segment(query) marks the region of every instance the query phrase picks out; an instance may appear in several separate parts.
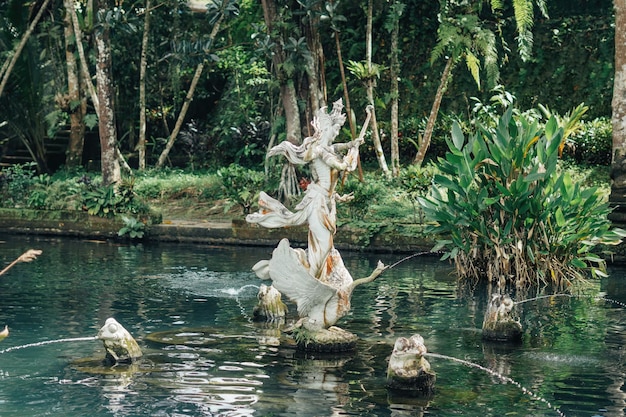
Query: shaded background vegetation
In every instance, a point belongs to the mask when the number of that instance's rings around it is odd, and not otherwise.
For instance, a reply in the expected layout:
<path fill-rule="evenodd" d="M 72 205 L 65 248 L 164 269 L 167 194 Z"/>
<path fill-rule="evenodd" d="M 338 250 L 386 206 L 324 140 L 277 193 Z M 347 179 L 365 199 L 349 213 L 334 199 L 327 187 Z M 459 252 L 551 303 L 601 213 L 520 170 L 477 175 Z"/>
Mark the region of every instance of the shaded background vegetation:
<path fill-rule="evenodd" d="M 195 93 L 180 137 L 170 155 L 169 165 L 199 169 L 215 169 L 235 162 L 254 169 L 262 166 L 266 147 L 274 134 L 276 142 L 284 138 L 284 120 L 278 100 L 278 84 L 271 74 L 270 45 L 263 43 L 263 19 L 260 3 L 252 1 L 239 1 L 239 15 L 224 26 L 209 55 L 204 48 L 211 27 L 208 15 L 191 13 L 182 1 L 163 1 L 153 10 L 148 54 L 147 101 L 148 166 L 154 165 L 174 124 L 197 62 L 207 60 L 207 69 Z M 524 63 L 515 50 L 514 25 L 504 26 L 503 38 L 509 42 L 510 51 L 500 51 L 505 58 L 500 81 L 517 99 L 518 107 L 524 109 L 543 104 L 562 114 L 584 101 L 588 106 L 587 120 L 610 117 L 613 76 L 614 31 L 612 1 L 548 1 L 549 19 L 535 15 L 533 59 Z M 14 154 L 27 146 L 43 171 L 53 171 L 63 164 L 68 110 L 59 105 L 59 99 L 65 92 L 61 4 L 52 1 L 46 18 L 30 41 L 0 101 L 0 143 L 3 156 Z M 438 4 L 430 1 L 409 0 L 400 21 L 400 143 L 402 163 L 407 165 L 413 158 L 430 109 L 444 64 L 443 60 L 431 63 L 430 55 L 436 42 Z M 112 20 L 113 77 L 116 88 L 116 119 L 121 150 L 135 167 L 138 123 L 138 59 L 140 55 L 143 15 L 132 12 L 144 2 L 123 2 L 126 13 Z M 427 157 L 441 155 L 445 149 L 442 138 L 448 134 L 452 118 L 470 120 L 474 96 L 487 103 L 492 94 L 487 85 L 479 90 L 469 72 L 460 66 L 455 71 L 443 100 L 433 145 Z M 341 2 L 338 11 L 347 18 L 340 32 L 344 60 L 361 61 L 365 55 L 365 3 Z M 7 57 L 15 39 L 8 28 L 16 27 L 22 30 L 27 25 L 30 9 L 21 2 L 9 1 L 1 5 L 5 30 L 0 31 L 0 56 Z M 341 83 L 332 29 L 323 23 L 320 31 L 325 53 L 326 82 L 329 102 L 342 96 Z M 388 67 L 390 49 L 387 31 L 383 29 L 388 12 L 386 3 L 378 2 L 375 7 L 373 60 Z M 389 150 L 389 71 L 383 71 L 378 82 L 376 102 L 384 150 Z M 91 109 L 85 122 L 88 126 L 83 163 L 88 168 L 98 166 L 99 146 Z M 359 117 L 367 102 L 362 82 L 347 74 L 353 108 Z M 600 156 L 581 153 L 581 144 L 575 157 L 581 162 L 609 164 L 604 146 Z M 295 45 L 291 62 L 296 72 L 306 54 Z M 366 147 L 363 151 L 364 164 L 375 164 L 374 150 Z M 287 2 L 294 15 L 305 12 L 304 2 Z M 597 138 L 595 130 L 587 150 L 606 142 L 606 137 Z M 504 15 L 511 21 L 511 10 L 505 10 Z M 589 143 L 589 134 L 580 140 Z"/>

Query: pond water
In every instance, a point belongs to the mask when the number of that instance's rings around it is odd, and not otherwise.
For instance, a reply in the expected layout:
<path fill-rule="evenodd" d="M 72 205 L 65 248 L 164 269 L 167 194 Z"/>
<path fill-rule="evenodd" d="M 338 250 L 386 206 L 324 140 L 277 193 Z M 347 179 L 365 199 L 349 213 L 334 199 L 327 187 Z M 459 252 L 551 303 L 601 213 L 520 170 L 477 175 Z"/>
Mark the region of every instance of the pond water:
<path fill-rule="evenodd" d="M 4 236 L 0 249 L 0 259 L 5 265 L 32 247 L 44 252 L 34 263 L 18 264 L 0 279 L 0 325 L 8 324 L 12 334 L 0 343 L 0 416 L 297 416 L 559 416 L 622 416 L 626 408 L 624 346 L 626 338 L 626 310 L 625 269 L 612 269 L 610 278 L 594 284 L 585 296 L 546 298 L 518 305 L 524 327 L 523 343 L 514 346 L 482 342 L 480 330 L 486 304 L 484 295 L 460 292 L 450 265 L 429 257 L 415 257 L 386 272 L 374 282 L 355 289 L 352 311 L 337 324 L 359 336 L 358 351 L 340 355 L 301 354 L 288 347 L 273 345 L 280 332 L 251 321 L 259 280 L 251 271 L 252 264 L 269 257 L 272 248 L 220 247 L 201 245 L 126 245 L 67 239 L 38 239 L 20 236 Z M 397 337 L 421 333 L 432 356 L 428 359 L 437 376 L 434 396 L 422 398 L 398 394 L 385 389 L 386 362 Z M 79 339 L 94 336 L 108 317 L 115 317 L 138 341 L 146 356 L 138 367 L 96 372 L 81 366 L 83 359 L 105 357 L 101 341 Z M 369 275 L 379 258 L 389 265 L 403 256 L 343 252 L 344 262 L 355 278 Z M 147 336 L 163 331 L 192 336 L 202 335 L 197 344 L 173 345 L 151 343 Z M 489 372 L 449 359 L 454 358 L 485 367 Z M 595 296 L 610 298 L 615 302 L 602 301 Z"/>

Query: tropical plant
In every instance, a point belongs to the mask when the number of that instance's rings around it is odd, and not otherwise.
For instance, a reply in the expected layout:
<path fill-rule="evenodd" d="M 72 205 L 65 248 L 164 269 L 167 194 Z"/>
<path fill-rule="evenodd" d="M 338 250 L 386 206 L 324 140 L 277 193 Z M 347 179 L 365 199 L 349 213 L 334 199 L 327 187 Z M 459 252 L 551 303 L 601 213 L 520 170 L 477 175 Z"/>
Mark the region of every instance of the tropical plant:
<path fill-rule="evenodd" d="M 221 169 L 216 173 L 222 178 L 222 189 L 232 203 L 224 208 L 227 210 L 237 204 L 241 206 L 244 214 L 249 214 L 253 204 L 256 200 L 260 191 L 263 187 L 265 181 L 265 177 L 262 172 L 247 169 L 236 164 L 232 164 L 229 166 Z"/>
<path fill-rule="evenodd" d="M 558 170 L 558 150 L 565 131 L 552 116 L 544 127 L 523 115 L 514 116 L 513 108 L 509 108 L 500 118 L 496 128 L 488 128 L 478 124 L 475 132 L 466 138 L 458 124 L 454 124 L 448 144 L 449 152 L 437 164 L 441 173 L 434 176 L 433 185 L 428 196 L 419 200 L 429 224 L 428 230 L 439 237 L 435 250 L 445 249 L 444 259 L 453 259 L 460 278 L 484 280 L 502 285 L 513 284 L 519 287 L 549 284 L 565 287 L 583 278 L 588 271 L 594 276 L 603 276 L 605 263 L 594 251 L 601 244 L 618 244 L 625 231 L 611 228 L 607 216 L 610 211 L 608 204 L 595 187 L 585 188 L 572 180 L 569 174 Z"/>
<path fill-rule="evenodd" d="M 150 210 L 148 206 L 135 195 L 134 188 L 134 179 L 124 179 L 118 184 L 104 185 L 90 182 L 82 193 L 82 200 L 83 208 L 91 215 L 101 217 L 111 218 L 118 214 L 129 213 L 140 216 L 148 216 Z"/>
<path fill-rule="evenodd" d="M 582 103 L 563 116 L 556 114 L 548 107 L 541 104 L 537 105 L 547 120 L 548 119 L 554 116 L 559 126 L 563 128 L 563 135 L 561 143 L 559 146 L 559 156 L 561 156 L 566 145 L 573 146 L 572 141 L 569 139 L 571 135 L 575 133 L 581 129 L 581 117 L 590 109 Z"/>
<path fill-rule="evenodd" d="M 142 222 L 133 217 L 122 216 L 122 220 L 124 225 L 118 232 L 118 236 L 122 237 L 126 235 L 132 239 L 143 239 L 145 232 L 145 223 Z"/>
<path fill-rule="evenodd" d="M 98 187 L 86 192 L 83 197 L 83 205 L 86 211 L 91 215 L 101 217 L 113 217 L 115 213 L 115 209 L 118 203 L 118 198 L 116 194 L 114 185 L 104 186 Z"/>
<path fill-rule="evenodd" d="M 14 165 L 3 169 L 0 173 L 0 206 L 7 207 L 19 207 L 27 204 L 30 189 L 37 181 L 34 173 L 36 165 L 34 162 L 29 163 Z"/>
<path fill-rule="evenodd" d="M 423 222 L 423 213 L 421 209 L 421 206 L 417 205 L 417 198 L 425 196 L 429 190 L 432 180 L 434 174 L 431 166 L 425 167 L 418 167 L 414 165 L 411 165 L 401 171 L 399 178 L 402 189 L 406 192 L 413 207 L 414 215 L 414 222 L 418 223 L 418 208 L 419 210 L 419 223 Z"/>
<path fill-rule="evenodd" d="M 581 121 L 579 130 L 573 133 L 570 138 L 574 148 L 573 152 L 576 162 L 584 164 L 592 164 L 611 165 L 612 131 L 612 127 L 611 120 L 607 118 L 597 118 L 590 121 Z"/>

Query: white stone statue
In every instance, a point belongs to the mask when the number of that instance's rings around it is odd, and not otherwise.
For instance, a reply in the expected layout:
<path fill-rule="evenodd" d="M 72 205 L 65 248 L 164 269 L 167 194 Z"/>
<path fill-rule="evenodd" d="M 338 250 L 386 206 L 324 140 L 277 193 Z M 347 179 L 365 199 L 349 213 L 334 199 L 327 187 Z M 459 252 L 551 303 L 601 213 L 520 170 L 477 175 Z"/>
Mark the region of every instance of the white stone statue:
<path fill-rule="evenodd" d="M 125 363 L 131 363 L 142 357 L 142 352 L 139 346 L 135 340 L 123 326 L 113 318 L 108 318 L 105 322 L 104 326 L 100 329 L 97 335 L 98 339 L 102 340 L 104 346 L 106 351 L 106 359 L 110 364 Z"/>
<path fill-rule="evenodd" d="M 512 300 L 509 295 L 496 293 L 491 296 L 483 321 L 482 336 L 484 340 L 499 341 L 521 341 L 523 333 L 522 325 L 514 313 L 515 304 Z"/>
<path fill-rule="evenodd" d="M 313 181 L 308 186 L 301 202 L 292 211 L 262 191 L 259 200 L 260 211 L 246 216 L 248 222 L 270 228 L 276 228 L 309 224 L 308 245 L 306 250 L 290 248 L 288 240 L 283 239 L 275 250 L 271 259 L 258 262 L 253 268 L 259 278 L 272 279 L 274 287 L 297 304 L 301 319 L 300 324 L 312 331 L 327 329 L 349 311 L 351 291 L 359 284 L 372 281 L 386 268 L 381 262 L 370 277 L 354 281 L 344 265 L 339 252 L 335 249 L 333 241 L 336 230 L 336 202 L 346 201 L 352 196 L 338 195 L 335 189 L 341 172 L 353 171 L 357 165 L 360 146 L 371 115 L 371 108 L 367 109 L 367 118 L 359 138 L 347 143 L 332 144 L 346 120 L 342 102 L 338 100 L 329 114 L 325 106 L 316 112 L 312 125 L 314 130 L 313 136 L 306 138 L 300 146 L 285 141 L 269 150 L 268 156 L 283 155 L 294 165 L 309 165 Z"/>
<path fill-rule="evenodd" d="M 389 359 L 387 373 L 387 384 L 389 388 L 395 389 L 417 391 L 428 393 L 433 391 L 436 378 L 435 373 L 431 371 L 430 364 L 424 357 L 427 352 L 423 337 L 419 333 L 407 338 L 401 337 L 396 340 L 392 353 Z"/>

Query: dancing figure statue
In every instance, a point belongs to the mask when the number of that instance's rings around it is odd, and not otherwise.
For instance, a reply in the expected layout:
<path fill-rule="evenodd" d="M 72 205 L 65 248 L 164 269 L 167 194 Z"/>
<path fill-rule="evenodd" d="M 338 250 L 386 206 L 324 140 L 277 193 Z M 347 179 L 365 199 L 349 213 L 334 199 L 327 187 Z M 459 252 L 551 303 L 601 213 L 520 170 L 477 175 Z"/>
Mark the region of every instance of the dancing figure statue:
<path fill-rule="evenodd" d="M 367 119 L 358 138 L 346 143 L 333 143 L 346 119 L 342 102 L 338 99 L 329 113 L 325 106 L 316 112 L 312 124 L 314 131 L 313 136 L 306 138 L 300 146 L 285 141 L 269 150 L 268 156 L 282 155 L 294 165 L 309 165 L 313 181 L 309 184 L 301 201 L 292 211 L 264 192 L 260 193 L 259 203 L 260 210 L 246 217 L 247 222 L 260 225 L 267 228 L 276 228 L 308 224 L 308 245 L 306 250 L 291 248 L 287 239 L 283 239 L 274 251 L 271 259 L 258 262 L 253 269 L 260 278 L 271 279 L 275 288 L 297 304 L 300 320 L 298 324 L 312 332 L 326 330 L 350 310 L 350 296 L 356 286 L 374 280 L 386 267 L 380 262 L 373 274 L 366 278 L 353 281 L 332 241 L 336 232 L 336 203 L 348 200 L 351 196 L 338 194 L 335 189 L 341 173 L 353 171 L 357 165 L 360 145 L 364 142 L 364 135 L 371 116 L 371 108 L 367 108 Z"/>

